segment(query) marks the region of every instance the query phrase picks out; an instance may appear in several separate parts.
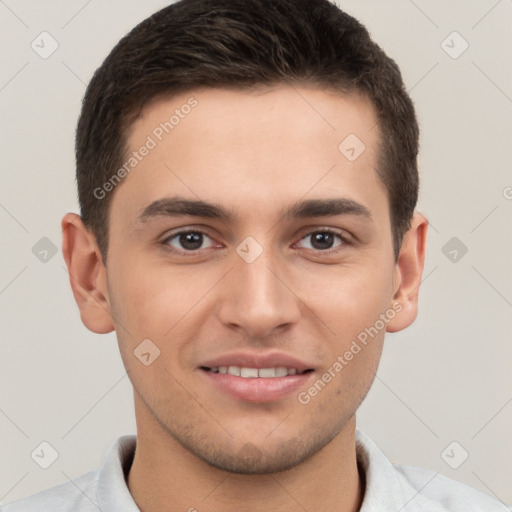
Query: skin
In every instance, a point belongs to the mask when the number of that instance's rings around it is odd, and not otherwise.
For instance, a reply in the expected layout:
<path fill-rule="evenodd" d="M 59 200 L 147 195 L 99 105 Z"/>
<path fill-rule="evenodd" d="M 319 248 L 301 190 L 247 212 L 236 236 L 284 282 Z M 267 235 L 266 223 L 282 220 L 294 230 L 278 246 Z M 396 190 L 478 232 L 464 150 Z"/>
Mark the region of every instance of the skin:
<path fill-rule="evenodd" d="M 146 512 L 169 510 L 276 510 L 359 511 L 365 486 L 357 470 L 355 444 L 355 413 L 370 388 L 379 363 L 385 332 L 396 332 L 409 326 L 416 318 L 418 293 L 424 263 L 427 223 L 423 215 L 415 213 L 395 263 L 387 191 L 375 172 L 379 132 L 372 104 L 358 93 L 347 96 L 303 84 L 292 88 L 285 85 L 248 91 L 213 89 L 198 90 L 151 102 L 131 127 L 128 140 L 130 152 L 139 148 L 156 127 L 193 95 L 199 103 L 115 189 L 109 217 L 109 250 L 105 268 L 94 238 L 76 214 L 69 213 L 62 219 L 63 251 L 83 323 L 96 334 L 116 330 L 121 356 L 134 388 L 138 443 L 127 484 L 138 506 Z M 402 310 L 306 405 L 300 403 L 295 393 L 272 402 L 254 403 L 232 398 L 209 384 L 197 366 L 206 360 L 240 348 L 257 354 L 276 349 L 308 362 L 315 371 L 305 390 L 333 365 L 363 330 L 394 305 Z M 228 222 L 210 218 L 160 216 L 138 224 L 136 218 L 151 201 L 170 196 L 213 202 L 231 209 L 237 218 Z M 280 210 L 300 200 L 347 197 L 367 207 L 372 219 L 350 214 L 298 219 L 282 218 Z M 187 251 L 178 238 L 168 239 L 179 228 L 204 231 L 203 245 L 190 256 L 172 253 L 172 249 Z M 341 141 L 352 132 L 366 145 L 366 150 L 352 163 L 337 149 Z M 330 253 L 315 251 L 311 234 L 330 227 L 347 241 L 334 236 Z M 149 339 L 160 349 L 160 356 L 146 367 L 133 354 L 143 339 Z M 249 235 L 264 249 L 256 260 L 248 264 L 235 249 Z"/>

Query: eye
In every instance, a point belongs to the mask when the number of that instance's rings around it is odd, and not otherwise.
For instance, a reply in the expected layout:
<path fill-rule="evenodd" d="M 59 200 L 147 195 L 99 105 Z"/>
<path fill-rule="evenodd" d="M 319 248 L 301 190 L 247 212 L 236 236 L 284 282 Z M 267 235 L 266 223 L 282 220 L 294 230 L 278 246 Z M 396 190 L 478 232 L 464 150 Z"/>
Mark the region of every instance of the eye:
<path fill-rule="evenodd" d="M 187 252 L 192 252 L 209 247 L 213 247 L 215 244 L 211 238 L 204 232 L 197 230 L 189 230 L 187 231 L 181 231 L 173 234 L 165 239 L 162 243 L 171 247 L 180 253 Z M 204 245 L 205 239 L 209 240 L 210 244 L 205 247 Z"/>
<path fill-rule="evenodd" d="M 333 252 L 337 250 L 333 247 L 338 247 L 345 244 L 346 242 L 345 238 L 339 234 L 330 230 L 323 229 L 317 231 L 311 232 L 301 239 L 301 242 L 306 240 L 306 248 L 316 251 L 327 252 Z M 334 246 L 336 238 L 341 242 Z"/>

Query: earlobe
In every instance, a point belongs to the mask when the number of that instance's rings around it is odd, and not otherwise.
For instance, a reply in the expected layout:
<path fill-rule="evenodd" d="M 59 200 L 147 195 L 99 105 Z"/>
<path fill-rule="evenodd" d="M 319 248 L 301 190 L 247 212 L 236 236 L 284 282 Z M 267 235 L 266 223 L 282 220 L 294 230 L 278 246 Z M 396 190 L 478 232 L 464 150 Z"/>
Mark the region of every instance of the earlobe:
<path fill-rule="evenodd" d="M 395 277 L 393 303 L 399 303 L 401 307 L 400 313 L 392 320 L 387 325 L 386 332 L 397 332 L 407 327 L 413 323 L 417 315 L 419 289 L 421 282 L 423 272 L 425 256 L 428 221 L 424 215 L 418 212 L 415 212 L 411 221 L 411 227 L 404 236 L 398 259 L 395 268 Z"/>
<path fill-rule="evenodd" d="M 93 332 L 100 334 L 111 332 L 115 329 L 111 318 L 106 281 L 106 271 L 94 235 L 87 229 L 79 215 L 68 213 L 63 218 L 61 223 L 63 236 L 62 247 L 63 254 L 67 267 L 72 291 L 80 311 L 82 321 L 87 328 Z"/>

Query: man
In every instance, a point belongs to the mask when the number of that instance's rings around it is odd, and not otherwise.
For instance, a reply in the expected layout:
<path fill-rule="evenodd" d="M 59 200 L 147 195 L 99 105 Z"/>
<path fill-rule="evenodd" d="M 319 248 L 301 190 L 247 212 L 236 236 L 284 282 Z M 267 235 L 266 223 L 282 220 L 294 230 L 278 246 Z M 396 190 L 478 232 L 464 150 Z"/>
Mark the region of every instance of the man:
<path fill-rule="evenodd" d="M 183 0 L 152 15 L 121 40 L 94 75 L 85 96 L 76 136 L 77 176 L 81 215 L 67 214 L 62 221 L 64 254 L 72 288 L 84 325 L 96 334 L 116 331 L 121 355 L 134 389 L 137 436 L 123 436 L 113 444 L 99 470 L 5 507 L 5 512 L 44 511 L 270 510 L 275 511 L 508 511 L 503 503 L 428 470 L 392 465 L 366 435 L 356 429 L 355 415 L 375 377 L 386 332 L 401 331 L 415 320 L 426 246 L 427 220 L 415 210 L 418 193 L 417 157 L 419 132 L 412 102 L 406 93 L 397 67 L 370 38 L 364 27 L 326 0 Z"/>

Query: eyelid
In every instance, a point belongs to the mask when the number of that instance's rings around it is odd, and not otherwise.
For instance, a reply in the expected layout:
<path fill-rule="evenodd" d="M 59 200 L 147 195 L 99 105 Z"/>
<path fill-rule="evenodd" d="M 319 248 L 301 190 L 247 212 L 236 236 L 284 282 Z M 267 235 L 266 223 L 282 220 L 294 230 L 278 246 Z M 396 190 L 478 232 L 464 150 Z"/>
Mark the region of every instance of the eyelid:
<path fill-rule="evenodd" d="M 301 237 L 301 239 L 310 234 L 320 232 L 327 232 L 338 235 L 344 240 L 348 242 L 352 239 L 350 233 L 343 229 L 326 226 L 320 226 L 309 226 L 304 229 L 304 233 Z"/>
<path fill-rule="evenodd" d="M 184 227 L 177 228 L 166 233 L 163 237 L 161 241 L 165 242 L 172 238 L 176 237 L 178 235 L 186 233 L 191 233 L 191 232 L 203 234 L 211 238 L 211 237 L 205 229 L 193 227 L 186 226 Z"/>

